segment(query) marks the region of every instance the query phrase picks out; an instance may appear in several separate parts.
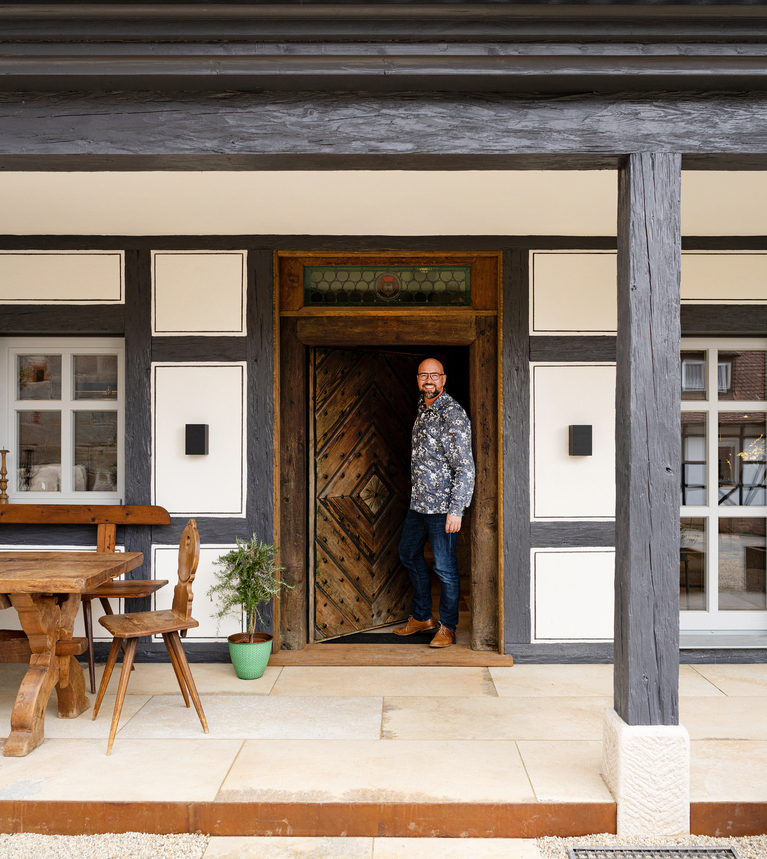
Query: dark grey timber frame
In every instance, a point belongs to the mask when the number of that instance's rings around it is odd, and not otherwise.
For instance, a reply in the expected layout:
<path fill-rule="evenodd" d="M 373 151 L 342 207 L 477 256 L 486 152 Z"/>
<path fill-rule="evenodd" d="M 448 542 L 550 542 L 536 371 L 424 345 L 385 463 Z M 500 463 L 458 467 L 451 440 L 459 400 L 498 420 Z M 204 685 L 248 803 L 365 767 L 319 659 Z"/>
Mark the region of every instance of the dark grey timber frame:
<path fill-rule="evenodd" d="M 677 6 L 600 4 L 597 8 L 564 2 L 552 7 L 528 3 L 403 3 L 145 4 L 51 4 L 41 9 L 34 4 L 4 5 L 0 11 L 0 39 L 8 42 L 0 57 L 0 87 L 9 90 L 129 90 L 134 89 L 321 90 L 592 92 L 731 89 L 766 88 L 766 67 L 761 45 L 767 33 L 767 17 L 759 6 Z"/>
<path fill-rule="evenodd" d="M 501 236 L 468 237 L 290 236 L 26 237 L 0 236 L 0 249 L 126 249 L 127 307 L 93 307 L 3 306 L 0 310 L 0 335 L 44 335 L 67 334 L 126 335 L 126 348 L 146 355 L 149 321 L 138 316 L 143 336 L 128 334 L 125 321 L 139 289 L 139 260 L 143 258 L 148 271 L 150 249 L 248 249 L 248 330 L 258 337 L 154 337 L 149 344 L 152 361 L 248 360 L 248 470 L 255 478 L 248 483 L 247 519 L 198 518 L 205 543 L 226 543 L 253 531 L 264 539 L 272 534 L 272 339 L 272 254 L 274 249 L 297 250 L 496 250 L 504 247 L 503 366 L 503 448 L 504 472 L 505 648 L 520 663 L 577 662 L 613 662 L 613 643 L 530 643 L 530 548 L 614 547 L 615 523 L 531 522 L 529 494 L 529 361 L 615 360 L 616 337 L 530 337 L 528 315 L 528 256 L 531 249 L 614 249 L 617 241 L 613 237 Z M 767 306 L 719 306 L 682 305 L 682 335 L 766 335 Z M 49 528 L 43 531 L 33 526 L 3 526 L 2 542 L 25 545 L 93 545 L 91 529 Z M 684 238 L 683 249 L 767 250 L 767 239 L 735 237 Z M 760 651 L 711 650 L 682 652 L 682 662 L 765 661 L 767 653 Z M 225 644 L 185 643 L 192 660 L 227 660 Z M 176 518 L 171 525 L 151 528 L 150 544 L 176 544 L 186 521 Z M 163 645 L 144 644 L 141 655 L 144 660 L 166 659 Z M 149 423 L 134 439 L 134 450 L 149 449 Z M 148 366 L 136 366 L 136 379 L 148 380 Z M 149 502 L 148 473 L 145 493 L 135 495 Z M 126 539 L 124 529 L 118 529 L 118 542 Z M 138 385 L 138 403 L 146 395 Z"/>

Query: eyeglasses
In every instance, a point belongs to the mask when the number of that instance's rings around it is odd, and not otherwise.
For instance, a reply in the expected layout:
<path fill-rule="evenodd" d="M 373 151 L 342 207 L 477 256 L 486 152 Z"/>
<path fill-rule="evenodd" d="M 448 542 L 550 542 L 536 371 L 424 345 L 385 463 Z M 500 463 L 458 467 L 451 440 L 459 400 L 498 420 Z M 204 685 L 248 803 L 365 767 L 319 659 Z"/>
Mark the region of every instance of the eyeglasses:
<path fill-rule="evenodd" d="M 439 373 L 418 373 L 417 376 L 418 380 L 423 381 L 430 380 L 435 382 L 439 380 L 445 374 Z"/>

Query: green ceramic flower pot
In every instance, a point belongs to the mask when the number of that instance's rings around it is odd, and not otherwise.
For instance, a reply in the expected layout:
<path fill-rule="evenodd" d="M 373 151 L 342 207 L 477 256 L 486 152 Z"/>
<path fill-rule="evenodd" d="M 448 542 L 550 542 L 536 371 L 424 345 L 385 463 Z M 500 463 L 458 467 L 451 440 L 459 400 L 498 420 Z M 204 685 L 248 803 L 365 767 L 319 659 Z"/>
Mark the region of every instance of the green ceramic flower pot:
<path fill-rule="evenodd" d="M 255 642 L 249 642 L 247 633 L 237 633 L 228 637 L 230 657 L 236 673 L 240 679 L 257 679 L 263 675 L 272 651 L 272 636 L 265 633 L 256 633 Z"/>

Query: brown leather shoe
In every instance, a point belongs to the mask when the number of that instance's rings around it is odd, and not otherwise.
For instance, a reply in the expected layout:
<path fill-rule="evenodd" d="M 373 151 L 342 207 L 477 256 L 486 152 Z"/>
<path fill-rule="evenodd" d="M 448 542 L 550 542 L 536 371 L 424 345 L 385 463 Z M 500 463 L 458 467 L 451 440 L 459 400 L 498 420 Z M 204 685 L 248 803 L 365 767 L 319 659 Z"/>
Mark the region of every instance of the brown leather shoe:
<path fill-rule="evenodd" d="M 430 644 L 430 647 L 440 648 L 449 646 L 455 643 L 456 634 L 441 623 L 438 630 Z"/>
<path fill-rule="evenodd" d="M 430 618 L 426 621 L 419 621 L 410 615 L 406 625 L 395 629 L 394 633 L 401 636 L 406 636 L 421 632 L 427 632 L 437 629 L 437 625 L 434 619 Z"/>

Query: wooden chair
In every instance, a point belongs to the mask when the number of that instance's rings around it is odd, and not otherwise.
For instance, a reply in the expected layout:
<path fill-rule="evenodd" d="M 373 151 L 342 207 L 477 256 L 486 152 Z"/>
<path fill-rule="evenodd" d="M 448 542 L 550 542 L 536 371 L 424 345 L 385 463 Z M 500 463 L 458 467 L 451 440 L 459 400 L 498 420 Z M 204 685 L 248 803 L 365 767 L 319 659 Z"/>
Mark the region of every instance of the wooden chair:
<path fill-rule="evenodd" d="M 193 598 L 192 587 L 200 556 L 200 541 L 196 522 L 192 519 L 188 523 L 182 535 L 179 549 L 178 582 L 174 590 L 173 604 L 171 610 L 142 612 L 100 617 L 99 622 L 114 636 L 94 707 L 93 720 L 97 716 L 122 644 L 127 643 L 122 667 L 108 743 L 107 755 L 111 754 L 139 638 L 143 636 L 162 634 L 165 645 L 186 705 L 190 707 L 188 690 L 205 733 L 209 732 L 204 713 L 180 639 L 179 633 L 198 626 L 198 622 L 190 616 Z"/>
<path fill-rule="evenodd" d="M 63 525 L 97 525 L 96 542 L 98 552 L 115 552 L 117 525 L 168 525 L 171 521 L 168 511 L 161 507 L 150 505 L 101 505 L 8 504 L 0 506 L 0 524 Z M 85 630 L 85 645 L 80 652 L 87 651 L 91 691 L 95 694 L 94 643 L 93 639 L 91 599 L 98 598 L 107 614 L 113 614 L 109 598 L 133 599 L 148 596 L 166 584 L 168 580 L 116 580 L 82 595 L 82 600 Z M 0 662 L 28 661 L 31 656 L 31 650 L 25 636 L 11 631 L 0 630 Z M 0 609 L 7 607 L 0 596 Z"/>
<path fill-rule="evenodd" d="M 115 616 L 110 603 L 110 598 L 123 599 L 133 599 L 151 596 L 159 589 L 168 584 L 168 580 L 135 580 L 115 579 L 91 591 L 83 593 L 81 597 L 87 650 L 90 685 L 91 694 L 95 693 L 94 641 L 93 634 L 91 601 L 98 598 L 106 614 L 110 616 Z M 126 646 L 123 642 L 123 652 L 126 652 Z"/>

